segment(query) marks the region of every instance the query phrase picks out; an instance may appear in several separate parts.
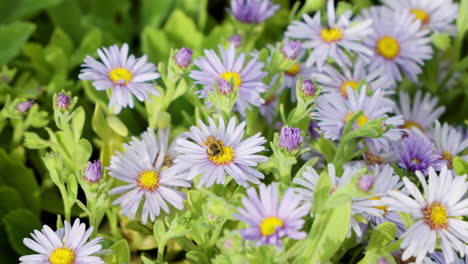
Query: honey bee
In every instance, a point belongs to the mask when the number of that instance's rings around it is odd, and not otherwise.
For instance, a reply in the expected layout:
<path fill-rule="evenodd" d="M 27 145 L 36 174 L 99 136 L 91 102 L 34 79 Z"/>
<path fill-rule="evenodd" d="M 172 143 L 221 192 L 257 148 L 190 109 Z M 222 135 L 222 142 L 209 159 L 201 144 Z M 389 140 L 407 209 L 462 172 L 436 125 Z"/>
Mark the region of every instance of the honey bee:
<path fill-rule="evenodd" d="M 217 140 L 216 137 L 212 136 L 208 136 L 203 144 L 208 147 L 207 148 L 206 151 L 208 155 L 213 156 L 217 156 L 222 155 L 223 150 L 222 146 L 222 142 L 221 140 Z"/>

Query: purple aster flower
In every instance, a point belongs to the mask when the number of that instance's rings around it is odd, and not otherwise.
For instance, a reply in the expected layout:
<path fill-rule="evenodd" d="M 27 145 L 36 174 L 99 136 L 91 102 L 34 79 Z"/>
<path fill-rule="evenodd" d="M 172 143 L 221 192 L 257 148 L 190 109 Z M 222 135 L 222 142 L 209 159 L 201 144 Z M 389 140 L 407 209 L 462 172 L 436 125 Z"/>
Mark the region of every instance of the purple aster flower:
<path fill-rule="evenodd" d="M 304 80 L 303 83 L 302 88 L 302 92 L 307 96 L 315 96 L 316 92 L 316 89 L 314 83 L 310 80 Z"/>
<path fill-rule="evenodd" d="M 402 128 L 409 130 L 416 128 L 422 131 L 428 130 L 434 123 L 445 111 L 445 106 L 438 106 L 439 100 L 437 97 L 432 97 L 430 93 L 423 94 L 419 89 L 414 96 L 413 100 L 411 100 L 408 93 L 400 91 L 399 96 L 399 102 L 396 107 L 396 113 L 403 116 L 404 122 Z"/>
<path fill-rule="evenodd" d="M 243 23 L 260 23 L 264 21 L 273 15 L 280 7 L 279 5 L 274 5 L 271 0 L 231 0 L 231 6 L 229 10 L 236 19 L 237 20 Z"/>
<path fill-rule="evenodd" d="M 277 184 L 274 182 L 267 186 L 261 183 L 258 195 L 254 187 L 247 189 L 247 196 L 242 199 L 243 208 L 238 208 L 239 213 L 234 215 L 234 217 L 248 224 L 247 228 L 240 230 L 241 235 L 247 240 L 256 241 L 256 246 L 261 246 L 267 244 L 274 245 L 279 249 L 283 249 L 281 238 L 285 236 L 297 240 L 304 239 L 307 233 L 299 230 L 303 227 L 304 221 L 302 218 L 309 213 L 310 207 L 310 203 L 301 203 L 302 196 L 294 192 L 293 188 L 287 189 L 280 201 Z"/>
<path fill-rule="evenodd" d="M 456 25 L 452 22 L 457 18 L 459 11 L 459 4 L 448 0 L 415 0 L 411 1 L 403 0 L 382 0 L 383 4 L 391 8 L 396 12 L 404 11 L 408 11 L 413 15 L 415 19 L 419 20 L 423 26 L 428 28 L 434 32 L 443 33 L 449 32 L 453 35 L 456 33 Z"/>
<path fill-rule="evenodd" d="M 100 62 L 88 55 L 84 60 L 83 68 L 79 76 L 80 80 L 89 80 L 93 81 L 93 86 L 98 90 L 103 90 L 112 89 L 112 96 L 109 103 L 109 107 L 113 107 L 115 113 L 119 113 L 122 107 L 127 107 L 134 108 L 134 103 L 132 93 L 140 102 L 150 98 L 149 94 L 159 95 L 159 93 L 149 81 L 153 81 L 160 76 L 156 71 L 156 66 L 151 63 L 147 63 L 147 57 L 145 54 L 142 58 L 137 58 L 133 55 L 128 56 L 129 47 L 125 43 L 120 50 L 116 44 L 108 48 L 97 49 L 97 52 L 102 62 Z"/>
<path fill-rule="evenodd" d="M 287 59 L 295 59 L 298 55 L 301 49 L 301 45 L 303 44 L 299 41 L 288 41 L 281 49 L 281 51 Z"/>
<path fill-rule="evenodd" d="M 309 67 L 316 64 L 319 71 L 322 71 L 323 66 L 328 58 L 333 59 L 338 65 L 342 66 L 346 65 L 351 66 L 352 62 L 348 54 L 366 55 L 369 56 L 373 54 L 372 50 L 364 46 L 362 42 L 372 31 L 371 25 L 372 23 L 371 19 L 357 23 L 350 22 L 350 18 L 352 14 L 350 9 L 336 19 L 334 4 L 334 0 L 328 0 L 327 9 L 327 25 L 322 25 L 321 20 L 321 13 L 319 12 L 312 18 L 306 14 L 302 15 L 305 22 L 295 21 L 287 28 L 286 36 L 293 39 L 305 40 L 302 46 L 304 48 L 313 50 L 305 64 Z"/>
<path fill-rule="evenodd" d="M 219 48 L 221 55 L 221 60 L 213 50 L 205 50 L 205 57 L 200 57 L 193 62 L 201 70 L 191 70 L 190 77 L 195 80 L 195 84 L 199 84 L 203 86 L 202 90 L 198 92 L 201 98 L 207 97 L 213 90 L 215 85 L 219 79 L 223 79 L 231 83 L 233 87 L 233 92 L 238 92 L 239 95 L 235 105 L 242 115 L 245 115 L 245 108 L 251 109 L 251 105 L 258 106 L 264 103 L 264 99 L 259 95 L 267 90 L 267 86 L 261 81 L 268 73 L 261 71 L 264 65 L 253 58 L 244 66 L 246 60 L 246 56 L 243 52 L 236 57 L 236 50 L 232 44 L 228 50 L 223 50 L 221 46 Z"/>
<path fill-rule="evenodd" d="M 323 85 L 323 92 L 340 93 L 343 97 L 348 98 L 347 89 L 349 86 L 352 90 L 356 90 L 360 82 L 364 82 L 368 88 L 374 90 L 381 89 L 386 95 L 394 93 L 394 89 L 395 87 L 393 83 L 385 74 L 381 69 L 370 71 L 367 69 L 368 63 L 362 59 L 358 59 L 353 65 L 352 67 L 336 67 L 326 64 L 323 69 L 323 72 L 314 72 L 314 78 L 318 84 Z"/>
<path fill-rule="evenodd" d="M 65 110 L 69 107 L 71 102 L 70 97 L 63 93 L 58 95 L 56 100 L 56 104 L 60 109 Z"/>
<path fill-rule="evenodd" d="M 99 181 L 101 179 L 102 175 L 101 164 L 100 160 L 97 160 L 89 164 L 84 174 L 84 176 L 85 180 L 90 182 L 95 183 Z"/>
<path fill-rule="evenodd" d="M 282 129 L 280 135 L 279 143 L 280 147 L 284 148 L 285 149 L 289 152 L 291 152 L 299 147 L 300 143 L 302 142 L 303 138 L 300 133 L 300 129 L 298 128 L 290 128 L 287 126 L 283 128 Z"/>
<path fill-rule="evenodd" d="M 17 104 L 16 107 L 16 111 L 20 113 L 23 113 L 27 111 L 31 108 L 34 103 L 34 100 L 27 100 L 29 101 L 22 102 Z"/>
<path fill-rule="evenodd" d="M 394 102 L 383 96 L 385 95 L 381 90 L 377 90 L 370 96 L 367 95 L 367 91 L 364 85 L 360 91 L 355 91 L 351 88 L 347 86 L 348 99 L 335 93 L 331 93 L 320 96 L 317 100 L 318 106 L 313 116 L 319 122 L 319 126 L 325 137 L 334 140 L 338 140 L 341 136 L 342 131 L 347 121 L 357 112 L 361 110 L 365 113 L 356 120 L 353 129 L 357 129 L 363 126 L 369 121 L 378 118 L 387 118 L 382 125 L 389 126 L 394 126 L 384 134 L 381 138 L 370 138 L 366 139 L 367 144 L 372 146 L 375 150 L 380 151 L 381 149 L 390 150 L 390 142 L 396 141 L 401 138 L 401 131 L 397 127 L 403 124 L 403 120 L 401 116 L 395 116 L 389 117 L 389 114 L 394 114 Z"/>
<path fill-rule="evenodd" d="M 209 127 L 199 120 L 199 128 L 193 125 L 185 135 L 190 141 L 184 138 L 180 138 L 177 142 L 176 150 L 180 153 L 174 161 L 174 166 L 178 171 L 189 171 L 188 179 L 192 179 L 201 174 L 201 176 L 198 186 L 203 186 L 210 187 L 215 183 L 224 185 L 227 173 L 239 184 L 246 187 L 250 185 L 246 182 L 251 182 L 256 184 L 260 183 L 259 179 L 263 179 L 264 175 L 252 167 L 267 160 L 267 157 L 257 154 L 265 149 L 262 145 L 267 141 L 259 133 L 242 141 L 245 131 L 246 122 L 236 125 L 235 118 L 231 118 L 227 126 L 222 118 L 219 118 L 217 126 L 213 119 L 209 118 Z"/>
<path fill-rule="evenodd" d="M 421 68 L 424 64 L 424 60 L 429 60 L 432 56 L 431 38 L 427 35 L 430 33 L 428 29 L 421 29 L 421 25 L 420 21 L 414 19 L 414 16 L 408 12 L 394 12 L 382 7 L 373 7 L 368 10 L 364 10 L 363 15 L 366 19 L 372 19 L 372 23 L 374 33 L 364 40 L 364 46 L 376 52 L 367 58 L 370 59 L 369 68 L 370 71 L 382 70 L 391 82 L 394 83 L 401 81 L 403 72 L 413 82 L 417 82 L 417 75 L 422 72 Z"/>
<path fill-rule="evenodd" d="M 157 134 L 149 127 L 146 132 L 142 133 L 141 140 L 133 137 L 129 144 L 124 144 L 125 152 L 121 153 L 119 152 L 111 158 L 110 166 L 108 167 L 109 175 L 127 184 L 109 190 L 110 195 L 116 194 L 125 193 L 113 202 L 113 205 L 120 204 L 121 209 L 121 213 L 133 220 L 138 212 L 141 212 L 141 220 L 143 224 L 147 224 L 148 218 L 152 221 L 161 213 L 161 209 L 169 213 L 169 204 L 180 210 L 184 208 L 183 201 L 186 195 L 178 190 L 179 187 L 191 187 L 185 174 L 173 169 L 172 165 L 172 161 L 176 154 L 174 146 L 168 147 L 169 129 L 160 129 Z"/>
<path fill-rule="evenodd" d="M 447 164 L 447 160 L 442 159 L 440 151 L 436 151 L 434 144 L 428 139 L 424 135 L 417 133 L 413 132 L 409 132 L 407 137 L 406 137 L 401 141 L 400 145 L 395 145 L 396 153 L 400 161 L 399 165 L 405 169 L 413 172 L 420 171 L 424 174 L 428 174 L 428 168 L 432 167 L 436 170 L 441 170 Z"/>
<path fill-rule="evenodd" d="M 191 49 L 185 47 L 181 49 L 174 55 L 174 59 L 177 65 L 180 67 L 184 68 L 189 66 L 190 65 L 193 52 Z"/>
<path fill-rule="evenodd" d="M 233 35 L 229 38 L 229 42 L 233 45 L 234 45 L 235 48 L 237 48 L 241 45 L 242 41 L 242 37 L 239 35 Z"/>
<path fill-rule="evenodd" d="M 38 253 L 19 257 L 20 264 L 41 264 L 45 263 L 50 264 L 72 264 L 76 263 L 89 264 L 102 264 L 106 263 L 101 258 L 94 255 L 102 253 L 101 248 L 102 237 L 96 237 L 89 241 L 88 240 L 93 232 L 93 226 L 86 230 L 86 225 L 77 218 L 72 226 L 68 221 L 64 221 L 64 228 L 54 232 L 49 226 L 44 225 L 42 231 L 35 230 L 31 235 L 33 239 L 26 238 L 22 241 L 26 246 Z"/>

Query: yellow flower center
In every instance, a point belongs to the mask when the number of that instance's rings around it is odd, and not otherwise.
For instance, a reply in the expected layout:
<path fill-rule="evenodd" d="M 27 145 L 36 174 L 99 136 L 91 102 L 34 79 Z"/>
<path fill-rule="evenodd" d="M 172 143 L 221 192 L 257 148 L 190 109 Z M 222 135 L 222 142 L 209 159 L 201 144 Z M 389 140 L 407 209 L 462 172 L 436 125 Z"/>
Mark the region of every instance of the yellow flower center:
<path fill-rule="evenodd" d="M 369 121 L 369 120 L 365 115 L 361 115 L 356 121 L 356 122 L 358 126 L 358 127 L 362 127 L 363 125 Z M 348 122 L 350 118 L 354 115 L 354 112 L 352 112 L 348 114 L 345 118 L 344 122 Z"/>
<path fill-rule="evenodd" d="M 423 25 L 427 25 L 429 23 L 430 17 L 428 13 L 421 9 L 415 8 L 414 8 L 410 10 L 411 13 L 415 15 L 416 19 L 419 19 Z"/>
<path fill-rule="evenodd" d="M 127 84 L 131 81 L 133 77 L 132 73 L 128 70 L 123 68 L 115 68 L 109 72 L 109 77 L 114 84 L 122 84 L 126 85 Z"/>
<path fill-rule="evenodd" d="M 450 169 L 454 168 L 453 167 L 453 163 L 452 165 L 453 159 L 453 158 L 452 154 L 448 151 L 444 150 L 442 153 L 442 159 L 443 159 L 448 161 L 447 166 Z"/>
<path fill-rule="evenodd" d="M 424 219 L 423 220 L 425 223 L 429 225 L 432 230 L 438 230 L 447 228 L 448 224 L 448 215 L 447 210 L 445 206 L 437 202 L 435 202 L 423 209 L 422 210 Z"/>
<path fill-rule="evenodd" d="M 347 87 L 350 87 L 353 91 L 357 89 L 358 83 L 354 81 L 344 81 L 340 88 L 342 96 L 346 98 L 348 97 L 347 91 Z"/>
<path fill-rule="evenodd" d="M 234 151 L 232 147 L 227 146 L 223 145 L 223 144 L 222 140 L 218 140 L 213 136 L 208 136 L 205 142 L 202 143 L 206 146 L 207 146 L 206 152 L 209 160 L 210 160 L 217 165 L 226 165 L 230 163 L 234 160 Z"/>
<path fill-rule="evenodd" d="M 160 178 L 158 173 L 154 171 L 150 170 L 143 170 L 145 171 L 141 172 L 137 179 L 137 183 L 139 187 L 141 190 L 153 192 L 154 191 L 159 187 L 159 182 Z"/>
<path fill-rule="evenodd" d="M 407 121 L 405 121 L 405 122 L 402 127 L 402 128 L 406 128 L 406 129 L 410 130 L 414 127 L 418 128 L 419 130 L 423 131 L 423 129 L 421 125 L 416 122 L 409 120 Z"/>
<path fill-rule="evenodd" d="M 326 28 L 322 29 L 320 33 L 321 37 L 324 41 L 329 43 L 337 41 L 341 39 L 342 39 L 343 35 L 342 34 L 342 30 L 338 28 L 335 27 L 330 29 Z"/>
<path fill-rule="evenodd" d="M 285 71 L 285 74 L 293 76 L 295 76 L 300 72 L 301 68 L 300 64 L 297 62 L 295 62 L 290 68 Z"/>
<path fill-rule="evenodd" d="M 50 264 L 74 264 L 75 262 L 75 256 L 74 252 L 70 248 L 64 247 L 62 248 L 58 248 L 53 251 L 50 255 L 48 260 Z"/>
<path fill-rule="evenodd" d="M 422 161 L 418 160 L 420 159 L 415 158 L 411 159 L 411 161 L 417 164 L 418 164 Z"/>
<path fill-rule="evenodd" d="M 376 206 L 373 208 L 379 209 L 383 211 L 384 211 L 384 213 L 385 215 L 388 211 L 388 207 L 384 205 L 380 205 L 382 206 Z M 372 197 L 368 199 L 370 200 L 381 200 L 381 197 L 379 196 L 375 196 L 377 197 Z"/>
<path fill-rule="evenodd" d="M 234 152 L 232 148 L 231 147 L 223 146 L 222 146 L 219 154 L 215 155 L 208 154 L 208 158 L 217 165 L 226 165 L 232 162 L 234 158 Z"/>
<path fill-rule="evenodd" d="M 283 221 L 280 219 L 276 217 L 267 217 L 269 218 L 265 218 L 260 225 L 261 232 L 263 236 L 267 236 L 271 235 L 277 231 L 275 230 L 279 227 L 282 228 L 283 226 Z"/>
<path fill-rule="evenodd" d="M 376 48 L 377 53 L 387 59 L 392 59 L 396 57 L 399 54 L 400 48 L 398 41 L 393 37 L 389 36 L 384 36 L 378 40 Z"/>
<path fill-rule="evenodd" d="M 237 88 L 242 84 L 242 80 L 239 74 L 234 72 L 224 72 L 218 77 L 222 78 L 228 82 L 229 82 L 235 87 L 233 88 Z"/>

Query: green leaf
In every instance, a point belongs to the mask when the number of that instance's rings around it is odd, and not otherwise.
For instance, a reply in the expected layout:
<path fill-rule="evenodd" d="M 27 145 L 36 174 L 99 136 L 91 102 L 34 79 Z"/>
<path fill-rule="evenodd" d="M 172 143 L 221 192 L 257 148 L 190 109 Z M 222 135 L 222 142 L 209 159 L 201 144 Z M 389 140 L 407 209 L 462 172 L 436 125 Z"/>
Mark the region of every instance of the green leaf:
<path fill-rule="evenodd" d="M 390 222 L 385 222 L 375 228 L 374 229 L 371 234 L 371 237 L 368 244 L 367 251 L 373 250 L 375 249 L 379 249 L 387 245 L 392 241 L 394 240 L 396 232 L 396 226 L 394 223 Z"/>
<path fill-rule="evenodd" d="M 50 142 L 46 141 L 39 137 L 40 136 L 33 132 L 25 132 L 24 135 L 24 146 L 30 149 L 41 149 L 46 148 L 50 146 Z"/>
<path fill-rule="evenodd" d="M 164 28 L 164 32 L 166 32 L 169 38 L 175 42 L 176 42 L 176 47 L 181 47 L 185 46 L 194 49 L 198 49 L 203 41 L 203 34 L 199 32 L 193 20 L 183 12 L 180 10 L 175 10 L 171 15 L 168 20 Z"/>
<path fill-rule="evenodd" d="M 451 38 L 450 34 L 446 33 L 434 33 L 436 34 L 432 34 L 431 37 L 433 43 L 439 50 L 444 51 L 448 49 L 451 45 Z"/>
<path fill-rule="evenodd" d="M 23 244 L 23 239 L 30 236 L 31 232 L 36 229 L 40 229 L 41 223 L 37 216 L 30 211 L 26 209 L 15 209 L 17 210 L 10 211 L 7 215 L 3 216 L 2 220 L 5 226 L 9 242 L 12 247 L 18 254 L 23 255 L 30 254 L 32 251 Z"/>
<path fill-rule="evenodd" d="M 142 0 L 141 5 L 141 13 L 142 25 L 147 26 L 154 28 L 159 28 L 163 22 L 165 18 L 167 18 L 171 9 L 176 1 L 170 0 L 160 0 L 156 1 L 152 0 Z"/>
<path fill-rule="evenodd" d="M 164 61 L 168 60 L 170 47 L 172 45 L 169 41 L 166 33 L 160 30 L 155 29 L 151 27 L 145 27 L 141 35 L 142 47 L 143 52 L 148 55 L 149 61 Z"/>
<path fill-rule="evenodd" d="M 74 53 L 71 58 L 70 63 L 71 61 L 71 67 L 78 65 L 82 62 L 86 55 L 90 55 L 97 54 L 97 49 L 101 47 L 102 45 L 103 39 L 102 32 L 97 29 L 93 29 L 88 32 L 83 38 L 78 48 Z"/>
<path fill-rule="evenodd" d="M 81 107 L 79 107 L 74 113 L 71 124 L 72 128 L 73 135 L 75 142 L 78 142 L 80 140 L 82 132 L 84 126 L 85 118 L 85 113 L 83 108 Z"/>
<path fill-rule="evenodd" d="M 17 0 L 15 1 L 0 1 L 0 23 L 4 23 L 14 21 L 20 18 L 26 17 L 38 12 L 42 10 L 56 5 L 63 0 L 39 0 L 41 1 L 33 0 Z"/>
<path fill-rule="evenodd" d="M 189 251 L 186 255 L 187 259 L 191 261 L 191 263 L 194 263 L 207 264 L 211 263 L 208 258 L 207 255 L 201 252 L 197 251 Z"/>
<path fill-rule="evenodd" d="M 128 134 L 128 130 L 125 124 L 119 119 L 115 116 L 108 116 L 107 118 L 107 122 L 110 128 L 112 128 L 112 130 L 121 136 L 126 137 Z"/>
<path fill-rule="evenodd" d="M 57 27 L 59 27 L 63 30 L 73 39 L 75 43 L 78 43 L 81 39 L 86 29 L 81 22 L 82 13 L 78 1 L 74 0 L 63 0 L 61 3 L 55 6 L 48 9 L 48 14 L 53 23 Z"/>
<path fill-rule="evenodd" d="M 0 25 L 0 65 L 7 63 L 18 54 L 22 46 L 27 40 L 35 29 L 36 27 L 34 24 L 22 22 L 15 22 L 10 24 L 4 25 Z M 10 2 L 9 0 L 5 2 Z"/>
<path fill-rule="evenodd" d="M 327 172 L 323 171 L 320 175 L 320 176 L 315 187 L 314 196 L 314 210 L 319 210 L 324 204 L 324 203 L 328 197 L 331 185 L 331 182 L 329 176 Z"/>
<path fill-rule="evenodd" d="M 458 37 L 462 39 L 465 33 L 468 29 L 468 0 L 461 0 L 460 3 L 459 14 L 456 23 L 458 30 Z"/>
<path fill-rule="evenodd" d="M 127 240 L 123 239 L 121 239 L 113 244 L 109 249 L 113 252 L 109 255 L 103 258 L 106 263 L 130 263 L 131 257 L 130 249 Z"/>
<path fill-rule="evenodd" d="M 146 235 L 150 235 L 152 234 L 151 230 L 147 228 L 148 227 L 142 225 L 137 221 L 129 221 L 125 226 L 126 229 L 129 229 L 140 233 Z"/>
<path fill-rule="evenodd" d="M 21 196 L 17 190 L 11 187 L 5 186 L 0 186 L 0 211 L 1 215 L 3 215 L 12 210 L 20 208 L 25 208 L 25 205 L 23 200 Z"/>
<path fill-rule="evenodd" d="M 302 253 L 295 259 L 293 263 L 306 263 L 315 264 L 319 262 L 322 263 L 326 263 L 340 247 L 344 240 L 349 229 L 351 214 L 351 202 L 347 202 L 340 206 L 316 215 L 311 231 L 307 238 L 303 242 L 306 246 Z"/>
<path fill-rule="evenodd" d="M 463 175 L 468 174 L 468 162 L 467 162 L 458 156 L 453 159 L 453 167 L 457 175 Z"/>
<path fill-rule="evenodd" d="M 29 209 L 36 213 L 39 213 L 39 200 L 40 192 L 38 184 L 31 169 L 29 169 L 19 161 L 11 159 L 5 152 L 3 149 L 0 149 L 0 171 L 2 172 L 0 175 L 0 185 L 5 185 L 16 189 Z"/>
<path fill-rule="evenodd" d="M 112 130 L 108 125 L 106 121 L 105 115 L 101 109 L 99 102 L 98 104 L 96 104 L 94 112 L 92 118 L 92 127 L 94 131 L 101 139 L 105 139 L 106 138 L 110 135 L 112 134 Z"/>
<path fill-rule="evenodd" d="M 154 224 L 153 228 L 153 232 L 155 239 L 158 243 L 162 243 L 160 242 L 163 241 L 164 236 L 166 232 L 166 230 L 164 222 L 160 219 L 158 219 Z"/>

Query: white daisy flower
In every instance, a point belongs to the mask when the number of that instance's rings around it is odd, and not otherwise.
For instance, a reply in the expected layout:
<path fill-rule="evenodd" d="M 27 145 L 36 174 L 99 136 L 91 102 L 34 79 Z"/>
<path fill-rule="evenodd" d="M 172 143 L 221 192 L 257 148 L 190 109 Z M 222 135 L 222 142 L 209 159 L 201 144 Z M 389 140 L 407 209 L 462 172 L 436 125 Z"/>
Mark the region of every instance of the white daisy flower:
<path fill-rule="evenodd" d="M 351 210 L 352 217 L 351 218 L 350 226 L 347 237 L 351 237 L 351 232 L 353 229 L 358 236 L 362 236 L 362 231 L 359 223 L 353 216 L 364 213 L 377 216 L 382 216 L 384 212 L 378 207 L 383 205 L 379 199 L 368 199 L 375 196 L 373 195 L 364 199 L 352 199 Z M 319 174 L 311 167 L 307 167 L 302 176 L 298 178 L 294 178 L 293 182 L 301 187 L 295 188 L 295 191 L 303 196 L 303 200 L 307 202 L 313 203 L 315 188 L 319 178 Z M 329 193 L 331 195 L 339 188 L 344 186 L 359 172 L 362 167 L 360 166 L 344 166 L 344 171 L 342 177 L 337 177 L 335 167 L 332 163 L 327 164 L 328 172 L 328 176 L 331 182 Z M 360 177 L 363 179 L 365 191 L 369 191 L 374 182 L 375 177 L 373 175 L 370 179 L 368 174 Z M 358 184 L 362 183 L 361 178 Z"/>
<path fill-rule="evenodd" d="M 396 107 L 396 113 L 403 116 L 405 122 L 403 128 L 410 130 L 413 128 L 417 128 L 424 131 L 431 127 L 438 118 L 443 114 L 445 110 L 445 106 L 437 106 L 438 102 L 438 97 L 433 97 L 427 92 L 422 98 L 422 93 L 419 89 L 415 94 L 412 104 L 408 94 L 408 93 L 401 91 L 399 94 L 399 103 Z"/>
<path fill-rule="evenodd" d="M 134 219 L 142 202 L 141 219 L 142 223 L 146 224 L 149 218 L 153 222 L 160 213 L 161 209 L 168 213 L 170 211 L 168 203 L 178 209 L 183 209 L 183 201 L 186 195 L 176 189 L 180 187 L 190 187 L 190 183 L 186 180 L 186 176 L 174 170 L 171 166 L 176 154 L 173 147 L 168 149 L 168 143 L 169 133 L 168 129 L 159 129 L 157 137 L 150 127 L 142 135 L 142 140 L 133 137 L 129 144 L 124 144 L 125 152 L 123 153 L 117 152 L 117 154 L 111 158 L 111 165 L 107 168 L 109 171 L 109 175 L 129 184 L 117 187 L 109 191 L 110 194 L 126 193 L 114 201 L 113 205 L 121 204 L 121 213 L 132 219 Z"/>
<path fill-rule="evenodd" d="M 366 46 L 375 52 L 373 56 L 369 57 L 369 69 L 371 72 L 380 69 L 386 74 L 391 81 L 395 83 L 402 80 L 402 71 L 412 82 L 417 82 L 417 75 L 422 72 L 421 68 L 424 64 L 424 60 L 429 60 L 432 56 L 431 38 L 428 37 L 429 31 L 421 28 L 420 21 L 415 20 L 412 14 L 408 12 L 402 12 L 394 13 L 385 8 L 379 7 L 373 7 L 364 11 L 362 16 L 366 19 L 372 19 L 374 32 L 363 42 Z"/>
<path fill-rule="evenodd" d="M 339 68 L 342 70 L 340 70 L 328 64 L 324 65 L 323 72 L 314 72 L 312 76 L 317 82 L 319 84 L 323 86 L 323 91 L 331 93 L 340 93 L 343 97 L 347 98 L 347 88 L 349 87 L 355 90 L 360 82 L 365 81 L 366 86 L 374 90 L 380 89 L 386 94 L 390 94 L 394 93 L 393 84 L 383 72 L 382 72 L 381 68 L 371 72 L 367 70 L 367 64 L 363 59 L 358 59 L 355 64 L 351 67 L 344 66 Z"/>
<path fill-rule="evenodd" d="M 466 180 L 466 175 L 462 176 L 453 175 L 445 166 L 438 176 L 433 168 L 429 168 L 429 179 L 427 184 L 425 177 L 421 172 L 417 171 L 416 175 L 421 183 L 425 196 L 421 193 L 415 184 L 406 177 L 402 178 L 409 195 L 404 194 L 398 191 L 390 191 L 387 197 L 383 198 L 384 203 L 388 206 L 388 210 L 409 213 L 416 221 L 403 235 L 403 241 L 400 246 L 404 251 L 402 257 L 403 260 L 407 260 L 412 256 L 416 257 L 416 263 L 421 263 L 425 256 L 429 253 L 433 253 L 439 241 L 445 259 L 447 263 L 452 263 L 456 256 L 455 251 L 458 251 L 462 257 L 468 252 L 468 222 L 464 221 L 461 217 L 468 215 L 468 198 L 461 200 L 468 190 L 468 183 Z"/>
<path fill-rule="evenodd" d="M 267 161 L 267 157 L 256 154 L 266 149 L 262 145 L 267 141 L 259 133 L 242 141 L 245 131 L 246 122 L 236 125 L 236 119 L 232 117 L 226 127 L 223 118 L 219 118 L 217 126 L 213 119 L 209 118 L 209 126 L 206 126 L 202 121 L 198 121 L 199 128 L 193 125 L 185 135 L 189 140 L 180 138 L 177 142 L 176 150 L 181 154 L 174 161 L 174 167 L 180 171 L 188 171 L 188 178 L 192 179 L 201 174 L 201 178 L 198 185 L 209 187 L 215 183 L 224 185 L 227 174 L 231 176 L 237 183 L 243 186 L 249 186 L 248 181 L 256 184 L 260 183 L 259 179 L 263 179 L 264 175 L 252 167 L 259 163 Z"/>
<path fill-rule="evenodd" d="M 137 58 L 133 55 L 128 56 L 129 48 L 125 42 L 120 49 L 115 45 L 97 50 L 101 62 L 95 59 L 90 56 L 86 56 L 79 78 L 82 80 L 91 80 L 94 87 L 99 91 L 103 90 L 112 89 L 112 95 L 109 103 L 109 107 L 113 108 L 115 113 L 119 113 L 122 108 L 129 107 L 134 108 L 133 94 L 139 101 L 149 100 L 151 94 L 159 96 L 158 90 L 154 88 L 154 81 L 161 76 L 156 71 L 156 66 L 152 63 L 148 63 L 146 54 L 142 58 Z"/>
<path fill-rule="evenodd" d="M 391 8 L 396 12 L 403 11 L 408 11 L 413 14 L 415 18 L 421 21 L 422 25 L 435 32 L 442 33 L 448 32 L 452 34 L 456 33 L 456 27 L 453 23 L 457 17 L 458 13 L 459 5 L 451 1 L 443 0 L 382 0 L 383 4 Z"/>
<path fill-rule="evenodd" d="M 305 22 L 295 21 L 289 26 L 285 35 L 290 38 L 295 39 L 304 40 L 302 47 L 313 50 L 305 64 L 309 67 L 315 64 L 321 72 L 325 61 L 329 58 L 336 62 L 339 66 L 352 66 L 348 53 L 369 56 L 373 55 L 372 50 L 366 47 L 361 43 L 372 31 L 371 27 L 372 21 L 368 20 L 357 23 L 353 23 L 349 20 L 352 15 L 351 11 L 349 10 L 337 18 L 335 16 L 334 0 L 328 0 L 327 9 L 327 13 L 328 25 L 321 25 L 321 13 L 317 12 L 313 18 L 304 13 L 303 18 Z"/>
<path fill-rule="evenodd" d="M 462 154 L 464 150 L 468 147 L 468 138 L 463 139 L 463 135 L 456 128 L 452 127 L 445 122 L 442 127 L 438 119 L 435 123 L 435 127 L 432 133 L 431 137 L 432 137 L 437 149 L 442 152 L 442 158 L 448 161 L 448 168 L 452 170 L 452 162 L 454 157 Z M 460 157 L 464 159 L 464 160 L 468 161 L 468 155 L 465 155 Z"/>
<path fill-rule="evenodd" d="M 72 227 L 68 221 L 64 221 L 64 228 L 54 232 L 49 226 L 45 225 L 41 231 L 35 230 L 31 235 L 33 239 L 26 238 L 22 241 L 26 246 L 40 254 L 33 254 L 20 257 L 20 264 L 79 264 L 104 264 L 104 261 L 99 257 L 93 255 L 101 253 L 101 247 L 102 237 L 97 237 L 88 242 L 87 241 L 90 237 L 93 231 L 93 227 L 87 229 L 85 224 L 76 219 Z"/>
<path fill-rule="evenodd" d="M 376 150 L 384 149 L 388 151 L 390 147 L 389 142 L 398 140 L 402 137 L 400 131 L 397 127 L 403 124 L 402 116 L 396 116 L 390 117 L 386 114 L 392 114 L 394 110 L 394 103 L 390 100 L 386 98 L 381 90 L 376 90 L 372 96 L 368 96 L 364 85 L 360 91 L 353 91 L 351 87 L 347 87 L 348 101 L 344 97 L 333 94 L 326 94 L 318 98 L 318 106 L 315 113 L 313 114 L 313 118 L 319 121 L 319 126 L 325 137 L 333 140 L 337 140 L 341 137 L 342 131 L 347 121 L 357 112 L 361 110 L 364 112 L 357 120 L 352 129 L 357 129 L 361 127 L 369 121 L 378 118 L 387 118 L 384 122 L 385 126 L 391 125 L 395 126 L 388 131 L 381 138 L 370 138 L 366 139 L 368 144 L 374 145 Z"/>

